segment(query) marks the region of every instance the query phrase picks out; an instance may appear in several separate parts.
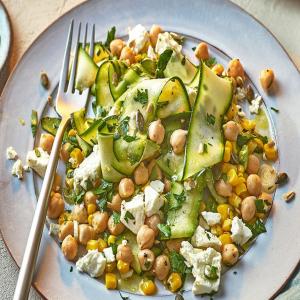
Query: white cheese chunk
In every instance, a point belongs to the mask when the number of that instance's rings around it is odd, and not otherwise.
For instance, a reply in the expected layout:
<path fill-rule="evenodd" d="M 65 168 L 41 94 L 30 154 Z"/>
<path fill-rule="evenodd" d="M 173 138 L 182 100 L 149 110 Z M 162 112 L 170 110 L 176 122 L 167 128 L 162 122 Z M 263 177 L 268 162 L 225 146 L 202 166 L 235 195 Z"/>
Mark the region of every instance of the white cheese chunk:
<path fill-rule="evenodd" d="M 38 148 L 28 152 L 27 156 L 26 161 L 29 167 L 33 169 L 40 177 L 44 177 L 47 167 L 49 159 L 49 154 L 40 147 Z"/>
<path fill-rule="evenodd" d="M 6 158 L 9 160 L 13 160 L 17 159 L 18 155 L 14 148 L 11 146 L 9 146 L 6 150 Z"/>
<path fill-rule="evenodd" d="M 137 25 L 131 29 L 130 27 L 129 30 L 129 36 L 128 40 L 127 45 L 133 49 L 135 53 L 139 53 L 142 50 L 144 50 L 144 48 L 149 41 L 149 35 L 145 27 L 140 24 Z"/>
<path fill-rule="evenodd" d="M 147 217 L 149 217 L 157 213 L 164 203 L 164 198 L 160 196 L 160 194 L 154 189 L 150 186 L 146 186 L 145 191 L 144 189 L 145 199 L 145 212 Z"/>
<path fill-rule="evenodd" d="M 99 252 L 96 250 L 91 250 L 84 256 L 78 259 L 76 263 L 76 267 L 79 271 L 88 273 L 91 277 L 96 277 L 94 278 L 100 277 L 103 273 L 105 269 L 106 264 L 106 260 L 103 255 L 103 254 Z"/>
<path fill-rule="evenodd" d="M 232 221 L 231 232 L 232 233 L 231 236 L 233 241 L 237 244 L 241 245 L 245 244 L 252 236 L 252 233 L 250 229 L 243 223 L 243 221 L 236 216 L 235 216 Z"/>
<path fill-rule="evenodd" d="M 86 190 L 87 188 L 88 181 L 94 182 L 99 178 L 101 171 L 101 162 L 99 152 L 99 146 L 98 145 L 94 146 L 93 151 L 89 156 L 84 159 L 77 169 L 75 169 L 74 174 L 74 189 L 76 190 L 81 188 L 81 187 Z"/>
<path fill-rule="evenodd" d="M 104 248 L 103 251 L 104 254 L 107 262 L 108 263 L 114 262 L 116 259 L 115 260 L 115 255 L 114 255 L 112 247 L 107 247 L 109 248 Z"/>
<path fill-rule="evenodd" d="M 240 105 L 236 105 L 236 107 L 238 110 L 238 116 L 243 117 L 247 116 L 246 115 L 241 106 Z"/>
<path fill-rule="evenodd" d="M 204 250 L 193 248 L 191 244 L 187 241 L 183 241 L 181 245 L 180 253 L 185 259 L 188 266 L 192 266 L 192 273 L 195 278 L 192 290 L 194 294 L 206 294 L 218 291 L 219 286 L 220 282 L 221 270 L 221 254 L 214 249 L 210 248 Z"/>
<path fill-rule="evenodd" d="M 55 223 L 50 223 L 49 231 L 49 235 L 55 235 L 55 236 L 59 234 L 60 226 L 59 224 Z"/>
<path fill-rule="evenodd" d="M 249 110 L 251 114 L 258 114 L 259 112 L 262 101 L 262 97 L 261 96 L 257 96 L 256 98 L 252 100 L 250 106 L 249 105 Z"/>
<path fill-rule="evenodd" d="M 236 92 L 237 98 L 238 100 L 242 100 L 245 99 L 246 95 L 246 90 L 243 88 L 237 87 Z"/>
<path fill-rule="evenodd" d="M 155 52 L 154 51 L 153 47 L 150 45 L 149 46 L 147 51 L 147 55 L 150 59 L 155 60 L 157 59 L 157 56 Z"/>
<path fill-rule="evenodd" d="M 137 234 L 137 233 L 139 229 L 144 223 L 145 218 L 144 203 L 144 194 L 141 193 L 133 197 L 131 201 L 122 201 L 121 206 L 121 215 L 120 219 L 123 224 L 130 230 L 134 233 Z M 130 217 L 129 216 L 134 216 L 132 217 L 134 218 Z"/>
<path fill-rule="evenodd" d="M 191 242 L 194 247 L 201 248 L 206 248 L 210 247 L 214 248 L 219 251 L 220 251 L 221 245 L 222 245 L 220 240 L 217 237 L 200 226 L 198 226 L 193 236 L 192 237 Z"/>
<path fill-rule="evenodd" d="M 209 226 L 213 226 L 220 223 L 221 219 L 221 215 L 222 214 L 218 213 L 204 211 L 201 213 L 203 217 Z"/>
<path fill-rule="evenodd" d="M 162 193 L 164 189 L 164 184 L 163 182 L 159 180 L 154 180 L 156 181 L 151 181 L 150 184 L 151 187 L 159 193 Z"/>
<path fill-rule="evenodd" d="M 175 53 L 180 54 L 182 50 L 182 46 L 177 43 L 169 32 L 159 33 L 155 49 L 155 52 L 159 54 L 160 56 L 166 49 L 170 49 L 174 50 Z"/>
<path fill-rule="evenodd" d="M 18 177 L 18 179 L 22 179 L 23 177 L 23 165 L 21 160 L 19 159 L 13 164 L 12 171 L 12 175 Z"/>

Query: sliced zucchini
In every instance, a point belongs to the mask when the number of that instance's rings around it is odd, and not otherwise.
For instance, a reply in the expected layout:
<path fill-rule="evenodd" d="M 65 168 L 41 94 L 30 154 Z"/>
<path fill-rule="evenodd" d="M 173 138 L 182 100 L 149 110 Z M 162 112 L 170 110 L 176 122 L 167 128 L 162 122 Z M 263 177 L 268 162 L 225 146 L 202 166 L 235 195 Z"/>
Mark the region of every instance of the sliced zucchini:
<path fill-rule="evenodd" d="M 223 116 L 226 112 L 231 102 L 233 90 L 232 87 L 232 83 L 229 79 L 219 77 L 208 67 L 202 62 L 200 72 L 201 76 L 199 89 L 196 101 L 193 110 L 187 139 L 185 159 L 184 179 L 194 175 L 203 169 L 212 166 L 221 161 L 223 157 L 224 145 L 222 127 Z"/>
<path fill-rule="evenodd" d="M 41 119 L 41 123 L 42 129 L 51 134 L 55 136 L 57 132 L 57 130 L 60 124 L 61 120 L 60 118 L 44 117 Z"/>
<path fill-rule="evenodd" d="M 79 91 L 83 91 L 84 89 L 89 88 L 94 84 L 98 70 L 98 67 L 93 60 L 88 54 L 87 52 L 80 47 L 79 46 L 78 53 L 78 58 L 76 74 L 75 83 L 75 88 L 79 90 Z"/>
<path fill-rule="evenodd" d="M 199 87 L 200 76 L 201 68 L 199 67 L 197 72 L 190 84 L 188 86 L 192 88 L 195 87 Z"/>
<path fill-rule="evenodd" d="M 173 53 L 164 71 L 165 78 L 166 77 L 172 77 L 176 76 L 180 78 L 185 84 L 188 84 L 192 81 L 195 76 L 197 72 L 197 67 L 182 54 L 180 53 Z"/>
<path fill-rule="evenodd" d="M 103 43 L 98 42 L 94 44 L 94 55 L 93 59 L 96 64 L 97 64 L 101 61 L 109 57 L 109 53 L 107 49 L 101 44 Z M 91 44 L 87 43 L 85 49 L 87 53 L 89 53 L 90 45 Z"/>
<path fill-rule="evenodd" d="M 101 65 L 97 74 L 96 80 L 95 82 L 95 86 L 96 104 L 103 107 L 108 108 L 114 105 L 114 100 L 110 90 L 109 83 L 108 70 L 112 62 L 108 61 L 101 64 Z"/>
<path fill-rule="evenodd" d="M 78 135 L 76 135 L 76 138 L 79 146 L 82 150 L 85 158 L 86 157 L 92 152 L 92 147 L 84 140 Z"/>
<path fill-rule="evenodd" d="M 71 119 L 72 125 L 76 130 L 79 135 L 80 135 L 86 131 L 90 126 L 85 117 L 86 111 L 83 107 L 82 109 L 71 114 Z"/>
<path fill-rule="evenodd" d="M 95 120 L 89 127 L 89 128 L 84 131 L 80 136 L 83 140 L 91 146 L 97 144 L 97 133 L 100 128 L 105 126 L 105 121 L 102 119 L 97 119 L 99 120 Z"/>
<path fill-rule="evenodd" d="M 174 210 L 168 210 L 167 215 L 167 223 L 170 227 L 171 231 L 171 239 L 176 238 L 188 238 L 192 236 L 198 224 L 198 217 L 200 204 L 203 198 L 203 192 L 205 187 L 205 183 L 204 176 L 202 175 L 197 178 L 197 183 L 195 188 L 189 191 L 184 190 L 183 186 L 179 183 L 172 183 L 171 193 L 178 195 L 180 195 L 183 190 L 184 192 L 185 200 L 182 204 L 181 208 Z"/>
<path fill-rule="evenodd" d="M 149 76 L 154 78 L 155 76 L 156 69 L 157 67 L 157 63 L 155 61 L 148 58 L 145 59 L 141 61 L 141 66 L 144 72 L 149 75 Z"/>
<path fill-rule="evenodd" d="M 113 151 L 112 152 L 113 146 L 113 135 L 109 134 L 108 135 L 102 134 L 98 134 L 99 151 L 100 155 L 101 163 L 101 168 L 104 181 L 105 180 L 111 182 L 118 182 L 125 176 L 113 168 L 112 163 L 115 159 L 115 157 Z"/>

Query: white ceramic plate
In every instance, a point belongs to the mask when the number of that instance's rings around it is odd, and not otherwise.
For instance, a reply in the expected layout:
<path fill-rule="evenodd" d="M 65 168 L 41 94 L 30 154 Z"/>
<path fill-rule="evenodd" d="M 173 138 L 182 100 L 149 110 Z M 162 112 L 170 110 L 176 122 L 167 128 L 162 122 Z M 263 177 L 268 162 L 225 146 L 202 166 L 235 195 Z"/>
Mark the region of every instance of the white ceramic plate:
<path fill-rule="evenodd" d="M 37 39 L 26 53 L 10 78 L 2 94 L 0 106 L 1 116 L 0 129 L 1 135 L 0 186 L 1 190 L 0 213 L 0 226 L 5 241 L 14 259 L 20 265 L 36 202 L 34 179 L 30 173 L 22 183 L 10 175 L 12 163 L 5 160 L 5 148 L 13 144 L 23 161 L 28 150 L 32 149 L 34 142 L 30 130 L 30 116 L 32 108 L 37 109 L 40 116 L 46 107 L 48 93 L 39 85 L 39 75 L 41 70 L 45 70 L 51 80 L 52 91 L 57 84 L 68 26 L 72 17 L 77 21 L 96 23 L 97 38 L 105 39 L 107 29 L 116 24 L 119 36 L 126 35 L 126 27 L 141 23 L 148 27 L 154 23 L 161 24 L 164 29 L 184 34 L 188 37 L 188 45 L 201 39 L 214 46 L 213 53 L 221 62 L 229 57 L 240 57 L 249 77 L 263 97 L 268 107 L 273 106 L 280 109 L 280 114 L 271 113 L 280 152 L 280 169 L 288 173 L 290 177 L 289 184 L 276 193 L 274 206 L 270 218 L 267 222 L 268 233 L 260 236 L 254 245 L 238 264 L 223 276 L 221 289 L 214 299 L 267 299 L 273 296 L 284 284 L 299 261 L 300 253 L 300 240 L 296 238 L 300 227 L 300 219 L 298 215 L 300 204 L 297 199 L 289 204 L 281 200 L 282 193 L 288 190 L 300 191 L 297 163 L 297 151 L 300 147 L 299 132 L 300 125 L 298 99 L 300 84 L 300 75 L 285 52 L 271 34 L 255 20 L 236 6 L 227 1 L 207 0 L 183 2 L 175 0 L 165 2 L 160 0 L 144 1 L 132 0 L 108 1 L 90 1 L 79 6 L 61 18 L 51 26 Z M 109 291 L 99 282 L 75 271 L 70 272 L 71 263 L 65 260 L 56 242 L 48 236 L 47 228 L 45 227 L 34 283 L 38 291 L 45 297 L 51 299 L 104 299 L 120 297 L 118 291 Z M 274 68 L 277 80 L 276 91 L 268 95 L 259 87 L 258 76 L 260 70 L 268 67 Z M 190 292 L 184 292 L 185 299 L 198 299 Z M 163 299 L 168 292 L 161 290 L 156 299 Z M 20 126 L 19 118 L 26 120 L 26 126 Z M 131 294 L 129 299 L 141 299 L 142 297 Z M 174 295 L 167 297 L 173 299 Z"/>

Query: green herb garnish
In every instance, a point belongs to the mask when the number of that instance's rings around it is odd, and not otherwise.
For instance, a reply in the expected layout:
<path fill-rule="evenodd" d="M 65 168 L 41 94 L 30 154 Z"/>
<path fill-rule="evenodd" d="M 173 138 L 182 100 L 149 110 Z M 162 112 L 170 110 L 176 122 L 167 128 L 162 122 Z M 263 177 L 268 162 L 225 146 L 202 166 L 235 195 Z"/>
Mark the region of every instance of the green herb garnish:
<path fill-rule="evenodd" d="M 107 200 L 103 198 L 101 199 L 97 199 L 96 202 L 98 207 L 100 211 L 105 211 L 107 208 Z"/>
<path fill-rule="evenodd" d="M 180 254 L 174 251 L 171 251 L 169 256 L 170 260 L 170 263 L 172 272 L 174 272 L 179 273 L 183 275 L 186 274 L 191 273 L 191 268 L 189 268 L 186 266 L 184 257 Z"/>
<path fill-rule="evenodd" d="M 137 90 L 137 94 L 134 98 L 135 101 L 141 103 L 143 106 L 147 104 L 148 102 L 148 90 L 146 89 L 144 90 Z"/>
<path fill-rule="evenodd" d="M 137 138 L 134 136 L 127 135 L 123 137 L 123 141 L 124 140 L 129 143 L 135 141 Z"/>
<path fill-rule="evenodd" d="M 33 137 L 35 137 L 37 131 L 38 121 L 38 116 L 37 111 L 33 110 L 32 109 L 31 118 L 31 129 Z"/>
<path fill-rule="evenodd" d="M 181 208 L 184 201 L 185 203 L 186 199 L 186 196 L 184 191 L 182 191 L 181 194 L 171 194 L 169 204 L 169 210 L 175 210 Z"/>
<path fill-rule="evenodd" d="M 196 49 L 196 47 L 192 47 L 192 50 L 195 51 Z"/>
<path fill-rule="evenodd" d="M 163 237 L 168 238 L 170 238 L 171 234 L 171 229 L 169 225 L 165 224 L 158 224 L 157 227 L 160 231 Z"/>
<path fill-rule="evenodd" d="M 108 31 L 106 40 L 104 44 L 107 48 L 110 46 L 111 41 L 113 41 L 115 39 L 116 27 L 114 26 Z"/>
<path fill-rule="evenodd" d="M 215 116 L 211 114 L 208 114 L 207 112 L 206 117 L 206 123 L 209 125 L 214 125 L 215 123 Z"/>
<path fill-rule="evenodd" d="M 123 136 L 127 135 L 128 129 L 129 131 L 129 121 L 130 119 L 128 115 L 127 117 L 123 118 L 120 122 L 117 129 L 118 133 Z"/>
<path fill-rule="evenodd" d="M 204 273 L 205 277 L 209 279 L 210 280 L 217 280 L 219 277 L 217 273 L 218 272 L 218 268 L 214 266 L 209 266 L 208 265 L 209 269 L 208 275 L 205 271 Z"/>
<path fill-rule="evenodd" d="M 172 49 L 166 49 L 160 56 L 157 64 L 156 75 L 157 78 L 163 78 L 164 76 L 164 74 L 163 73 L 172 55 L 173 51 Z"/>
<path fill-rule="evenodd" d="M 120 213 L 114 212 L 113 213 L 112 217 L 113 215 L 113 221 L 115 225 L 120 223 L 120 217 L 121 217 Z"/>
<path fill-rule="evenodd" d="M 127 224 L 130 218 L 130 220 L 134 220 L 135 219 L 133 215 L 131 215 L 133 214 L 128 211 L 126 211 L 124 218 L 124 219 L 126 222 Z"/>
<path fill-rule="evenodd" d="M 216 58 L 215 57 L 211 57 L 209 58 L 204 61 L 207 66 L 211 68 L 212 67 L 217 63 Z"/>
<path fill-rule="evenodd" d="M 267 232 L 267 231 L 263 222 L 259 219 L 258 218 L 254 224 L 246 224 L 247 226 L 251 231 L 253 236 L 251 237 L 253 238 L 257 237 L 259 234 Z"/>

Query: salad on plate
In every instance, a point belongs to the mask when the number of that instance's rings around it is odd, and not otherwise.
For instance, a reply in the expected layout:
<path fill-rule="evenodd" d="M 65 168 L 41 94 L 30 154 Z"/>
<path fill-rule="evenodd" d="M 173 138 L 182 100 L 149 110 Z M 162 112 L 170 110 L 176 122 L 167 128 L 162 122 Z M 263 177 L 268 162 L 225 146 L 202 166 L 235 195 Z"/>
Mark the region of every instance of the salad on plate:
<path fill-rule="evenodd" d="M 61 160 L 64 164 L 64 175 L 58 172 L 55 176 L 48 208 L 49 232 L 61 243 L 61 250 L 66 259 L 75 262 L 77 270 L 104 281 L 106 289 L 120 289 L 152 295 L 158 291 L 157 283 L 161 282 L 172 293 L 182 292 L 187 279 L 193 280 L 192 289 L 194 294 L 211 294 L 218 291 L 222 274 L 239 260 L 258 235 L 267 232 L 264 223 L 271 209 L 275 188 L 287 180 L 287 173 L 277 173 L 273 165 L 278 160 L 278 150 L 273 137 L 266 107 L 249 80 L 239 59 L 228 60 L 228 67 L 219 63 L 211 56 L 208 44 L 201 42 L 193 49 L 195 57 L 184 55 L 184 37 L 172 32 L 163 31 L 159 25 L 153 25 L 149 31 L 141 24 L 129 29 L 128 40 L 115 38 L 116 28 L 109 30 L 106 41 L 95 43 L 94 58 L 88 56 L 89 44 L 84 48 L 80 45 L 75 87 L 80 91 L 89 88 L 91 109 L 82 109 L 72 114 L 70 125 L 65 133 L 61 150 Z M 32 133 L 36 136 L 40 125 L 44 132 L 40 136 L 37 147 L 28 153 L 25 166 L 12 146 L 7 148 L 7 158 L 15 161 L 11 173 L 22 180 L 25 171 L 33 170 L 40 178 L 44 176 L 55 135 L 60 122 L 60 117 L 44 116 L 39 117 L 33 109 L 31 120 Z M 260 73 L 261 86 L 267 91 L 274 81 L 274 73 L 270 68 Z M 49 85 L 47 74 L 43 73 L 41 79 L 45 89 Z M 290 200 L 294 195 L 289 193 L 286 200 Z M 47 105 L 52 105 L 50 97 Z"/>

